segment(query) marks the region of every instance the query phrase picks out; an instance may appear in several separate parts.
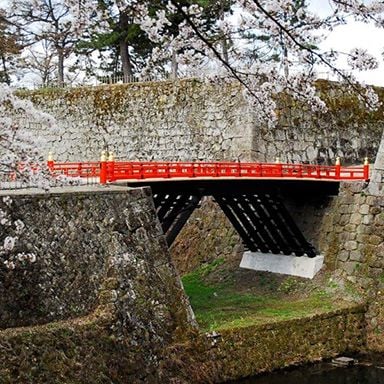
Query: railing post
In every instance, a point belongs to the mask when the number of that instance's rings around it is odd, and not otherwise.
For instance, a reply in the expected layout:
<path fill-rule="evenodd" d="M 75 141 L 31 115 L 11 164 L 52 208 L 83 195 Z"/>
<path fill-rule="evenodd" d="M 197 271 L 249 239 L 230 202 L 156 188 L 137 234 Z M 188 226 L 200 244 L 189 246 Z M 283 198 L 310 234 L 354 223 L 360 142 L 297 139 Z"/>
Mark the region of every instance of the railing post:
<path fill-rule="evenodd" d="M 280 163 L 280 158 L 278 157 L 277 156 L 275 160 L 277 172 L 278 176 L 282 177 L 283 175 L 283 166 L 281 162 Z"/>
<path fill-rule="evenodd" d="M 54 164 L 53 154 L 50 150 L 50 152 L 48 152 L 47 165 L 48 169 L 49 167 L 50 172 L 53 172 Z"/>
<path fill-rule="evenodd" d="M 109 152 L 108 162 L 107 173 L 107 180 L 110 181 L 115 181 L 114 171 L 115 169 L 115 165 L 114 154 L 113 152 Z"/>
<path fill-rule="evenodd" d="M 340 157 L 336 157 L 335 170 L 335 177 L 336 179 L 340 179 L 341 173 L 341 166 Z"/>
<path fill-rule="evenodd" d="M 369 180 L 369 161 L 368 157 L 365 157 L 364 162 L 364 169 L 363 167 L 364 171 L 363 171 L 364 173 L 364 180 L 367 181 Z"/>
<path fill-rule="evenodd" d="M 107 181 L 107 162 L 106 151 L 102 151 L 100 161 L 100 184 L 105 185 Z"/>

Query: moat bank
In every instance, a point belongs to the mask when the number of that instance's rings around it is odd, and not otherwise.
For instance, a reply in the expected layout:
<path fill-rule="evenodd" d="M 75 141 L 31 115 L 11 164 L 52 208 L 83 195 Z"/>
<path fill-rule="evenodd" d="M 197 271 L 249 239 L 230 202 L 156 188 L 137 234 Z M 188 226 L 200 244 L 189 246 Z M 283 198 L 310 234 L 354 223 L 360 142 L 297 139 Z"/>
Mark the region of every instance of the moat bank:
<path fill-rule="evenodd" d="M 12 196 L 0 200 L 0 208 L 9 220 L 1 223 L 1 242 L 8 236 L 15 235 L 16 227 L 11 224 L 21 219 L 28 230 L 19 232 L 13 249 L 9 249 L 6 257 L 11 261 L 24 252 L 35 253 L 34 263 L 25 262 L 12 270 L 2 267 L 0 351 L 0 383 L 198 383 L 223 382 L 297 364 L 316 361 L 350 351 L 359 352 L 365 348 L 365 306 L 355 304 L 305 317 L 267 324 L 257 324 L 202 333 L 194 326 L 188 304 L 166 246 L 149 189 L 105 188 L 81 188 L 72 193 L 69 189 L 49 193 L 35 192 L 14 192 Z"/>

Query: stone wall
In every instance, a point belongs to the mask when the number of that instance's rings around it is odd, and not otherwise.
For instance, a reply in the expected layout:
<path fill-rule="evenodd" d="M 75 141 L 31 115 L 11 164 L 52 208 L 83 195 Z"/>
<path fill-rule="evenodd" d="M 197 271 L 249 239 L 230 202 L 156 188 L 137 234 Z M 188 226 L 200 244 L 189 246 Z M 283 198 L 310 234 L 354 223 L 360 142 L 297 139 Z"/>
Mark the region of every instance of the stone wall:
<path fill-rule="evenodd" d="M 209 263 L 218 258 L 223 258 L 229 262 L 232 260 L 239 263 L 243 250 L 243 246 L 240 238 L 236 231 L 225 215 L 211 197 L 204 197 L 200 203 L 200 207 L 195 210 L 185 226 L 177 237 L 170 250 L 174 262 L 177 269 L 181 275 L 192 271 L 204 263 Z"/>
<path fill-rule="evenodd" d="M 172 160 L 190 160 L 274 161 L 277 156 L 284 162 L 306 161 L 324 163 L 334 163 L 336 156 L 340 156 L 345 164 L 355 163 L 361 164 L 365 156 L 375 158 L 383 126 L 382 110 L 368 113 L 357 99 L 347 95 L 333 83 L 318 82 L 318 86 L 329 108 L 327 114 L 317 114 L 295 101 L 285 97 L 279 98 L 278 121 L 274 129 L 258 123 L 252 110 L 243 97 L 239 84 L 206 84 L 193 79 L 173 82 L 140 83 L 86 88 L 55 90 L 41 90 L 25 94 L 38 106 L 56 116 L 59 129 L 55 132 L 45 131 L 40 127 L 31 125 L 32 132 L 47 139 L 42 152 L 53 151 L 57 161 L 98 160 L 103 149 L 114 151 L 118 158 L 130 160 Z"/>
<path fill-rule="evenodd" d="M 158 382 L 159 365 L 163 355 L 163 348 L 172 342 L 173 338 L 189 329 L 188 306 L 159 225 L 149 189 L 103 188 L 78 188 L 75 192 L 63 189 L 48 193 L 25 191 L 1 193 L 1 213 L 10 220 L 8 224 L 2 220 L 0 235 L 2 244 L 7 236 L 16 236 L 15 228 L 22 226 L 18 220 L 23 220 L 25 231 L 18 231 L 14 248 L 3 252 L 3 260 L 16 263 L 10 268 L 1 263 L 1 291 L 0 306 L 1 326 L 8 329 L 0 331 L 0 383 L 41 383 L 138 382 L 145 379 L 149 382 Z M 34 253 L 34 259 L 20 260 L 20 254 Z"/>
<path fill-rule="evenodd" d="M 327 266 L 347 281 L 346 289 L 353 295 L 364 297 L 370 304 L 367 316 L 368 348 L 379 351 L 384 351 L 384 308 L 383 304 L 384 282 L 384 196 L 371 195 L 365 183 L 343 183 L 340 194 L 333 201 L 323 220 L 321 242 Z"/>
<path fill-rule="evenodd" d="M 199 336 L 186 343 L 172 346 L 170 348 L 172 358 L 168 360 L 168 371 L 177 373 L 178 379 L 183 378 L 182 383 L 218 383 L 255 375 L 259 373 L 285 368 L 289 366 L 314 362 L 346 353 L 355 353 L 365 349 L 364 328 L 365 324 L 364 315 L 365 310 L 364 306 L 355 305 L 347 308 L 324 314 L 293 320 L 221 331 Z"/>
<path fill-rule="evenodd" d="M 191 272 L 203 263 L 209 263 L 218 258 L 223 258 L 237 268 L 240 263 L 244 248 L 240 237 L 219 206 L 215 203 L 210 196 L 201 201 L 200 208 L 196 209 L 176 239 L 170 250 L 177 269 L 182 274 Z M 323 239 L 323 231 L 322 224 L 324 215 L 328 213 L 332 206 L 334 197 L 315 194 L 310 196 L 297 193 L 296 196 L 290 195 L 283 198 L 284 204 L 295 222 L 306 238 L 315 248 L 319 253 L 323 253 L 326 243 Z M 327 230 L 333 230 L 330 225 Z"/>
<path fill-rule="evenodd" d="M 53 150 L 58 161 L 83 160 L 98 160 L 103 149 L 114 151 L 117 157 L 122 159 L 147 161 L 152 160 L 235 160 L 239 158 L 250 159 L 251 155 L 252 119 L 251 111 L 244 101 L 238 87 L 231 85 L 220 88 L 202 84 L 195 81 L 145 83 L 74 89 L 50 92 L 36 92 L 31 96 L 36 105 L 56 116 L 60 132 L 50 134 L 39 132 L 39 127 L 35 127 L 37 134 L 41 133 L 47 140 L 47 150 Z"/>

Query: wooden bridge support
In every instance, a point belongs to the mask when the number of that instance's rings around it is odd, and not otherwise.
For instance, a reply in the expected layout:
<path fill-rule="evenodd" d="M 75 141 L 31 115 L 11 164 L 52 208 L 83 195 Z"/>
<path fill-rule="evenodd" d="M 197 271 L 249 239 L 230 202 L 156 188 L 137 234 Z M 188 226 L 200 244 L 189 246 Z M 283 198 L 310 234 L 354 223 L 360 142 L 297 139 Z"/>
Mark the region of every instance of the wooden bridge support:
<path fill-rule="evenodd" d="M 257 252 L 290 255 L 315 257 L 317 253 L 313 246 L 307 241 L 287 210 L 282 201 L 278 196 L 264 193 L 250 194 L 214 194 L 215 199 L 241 237 L 246 247 L 253 252 Z"/>
<path fill-rule="evenodd" d="M 317 253 L 314 247 L 308 242 L 284 205 L 282 199 L 276 194 L 264 191 L 256 192 L 245 192 L 233 190 L 224 193 L 219 190 L 209 190 L 204 188 L 194 189 L 190 191 L 182 190 L 173 192 L 162 189 L 156 191 L 156 187 L 153 194 L 157 213 L 169 246 L 172 244 L 193 212 L 198 206 L 202 196 L 212 195 L 240 236 L 246 248 L 250 251 L 277 254 L 315 257 Z"/>
<path fill-rule="evenodd" d="M 154 195 L 154 199 L 156 210 L 164 232 L 168 246 L 172 245 L 173 242 L 193 212 L 200 202 L 201 196 L 197 195 L 173 193 L 158 193 Z"/>

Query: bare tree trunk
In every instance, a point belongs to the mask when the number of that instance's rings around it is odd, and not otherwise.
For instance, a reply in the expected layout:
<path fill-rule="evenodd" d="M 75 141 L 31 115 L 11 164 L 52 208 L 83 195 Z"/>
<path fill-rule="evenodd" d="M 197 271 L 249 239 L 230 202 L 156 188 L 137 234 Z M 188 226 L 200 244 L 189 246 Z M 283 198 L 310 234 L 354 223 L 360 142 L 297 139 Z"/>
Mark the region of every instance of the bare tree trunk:
<path fill-rule="evenodd" d="M 227 63 L 229 62 L 228 45 L 228 41 L 224 34 L 223 35 L 221 39 L 222 51 L 223 58 Z M 225 5 L 225 1 L 220 1 L 220 19 L 223 20 L 224 20 L 225 13 L 224 10 Z"/>
<path fill-rule="evenodd" d="M 58 85 L 61 87 L 65 86 L 64 85 L 64 53 L 62 49 L 60 48 L 57 49 L 58 55 Z"/>
<path fill-rule="evenodd" d="M 128 49 L 128 44 L 124 41 L 120 41 L 119 45 L 120 47 L 120 55 L 122 63 L 123 75 L 123 81 L 124 83 L 129 82 L 129 81 L 133 76 L 133 72 Z"/>
<path fill-rule="evenodd" d="M 225 36 L 223 36 L 222 39 L 222 50 L 223 58 L 228 64 L 229 60 L 228 47 L 228 42 Z"/>
<path fill-rule="evenodd" d="M 172 53 L 171 71 L 171 79 L 176 80 L 178 77 L 178 69 L 177 54 L 176 50 L 173 50 Z"/>
<path fill-rule="evenodd" d="M 6 84 L 10 85 L 10 81 L 8 71 L 6 65 L 6 61 L 4 56 L 1 56 L 2 63 L 3 69 L 3 75 L 1 81 L 2 82 L 6 83 Z"/>

